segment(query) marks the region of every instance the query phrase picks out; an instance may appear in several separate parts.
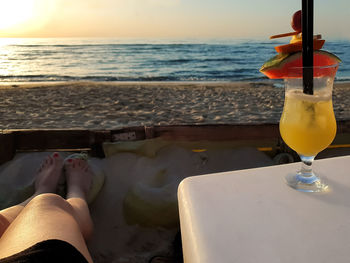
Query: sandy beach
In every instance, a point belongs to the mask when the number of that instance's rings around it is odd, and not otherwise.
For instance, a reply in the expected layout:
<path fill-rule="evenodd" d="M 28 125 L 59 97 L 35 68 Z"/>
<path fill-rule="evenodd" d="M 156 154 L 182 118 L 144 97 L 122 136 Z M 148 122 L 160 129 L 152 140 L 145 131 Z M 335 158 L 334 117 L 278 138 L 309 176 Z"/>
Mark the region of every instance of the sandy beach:
<path fill-rule="evenodd" d="M 161 148 L 153 158 L 142 155 L 141 151 L 132 153 L 128 152 L 122 152 L 108 156 L 104 159 L 90 158 L 89 162 L 95 174 L 103 174 L 105 178 L 103 186 L 96 198 L 90 205 L 90 209 L 95 229 L 92 239 L 87 243 L 95 263 L 148 263 L 153 256 L 175 257 L 176 247 L 181 247 L 181 241 L 173 244 L 180 229 L 177 206 L 177 188 L 180 181 L 189 176 L 240 169 L 267 166 L 273 164 L 272 160 L 263 153 L 253 148 L 248 147 L 233 149 L 229 147 L 218 149 L 214 147 L 204 152 L 196 152 L 178 146 L 174 144 Z M 17 154 L 13 160 L 0 166 L 0 209 L 21 202 L 31 195 L 35 173 L 43 158 L 50 153 L 44 152 Z M 61 152 L 62 157 L 67 157 L 69 153 Z M 156 261 L 159 262 L 182 262 L 178 261 Z M 133 142 L 125 142 L 125 144 L 133 144 Z M 133 213 L 138 215 L 132 219 Z"/>
<path fill-rule="evenodd" d="M 113 129 L 130 126 L 190 124 L 224 124 L 247 123 L 275 123 L 279 121 L 284 99 L 284 90 L 273 86 L 272 82 L 241 82 L 221 83 L 215 82 L 203 83 L 157 82 L 66 82 L 62 83 L 10 84 L 0 86 L 0 129 L 72 128 L 103 129 Z M 334 107 L 337 120 L 350 119 L 350 83 L 335 83 L 333 98 Z"/>

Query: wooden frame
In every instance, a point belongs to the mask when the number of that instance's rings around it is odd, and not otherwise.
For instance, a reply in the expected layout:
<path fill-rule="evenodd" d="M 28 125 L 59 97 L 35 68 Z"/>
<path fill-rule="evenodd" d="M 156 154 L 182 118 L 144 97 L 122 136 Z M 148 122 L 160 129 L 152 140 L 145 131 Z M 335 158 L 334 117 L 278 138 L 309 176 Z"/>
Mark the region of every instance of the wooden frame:
<path fill-rule="evenodd" d="M 165 139 L 172 140 L 197 141 L 201 140 L 218 141 L 240 141 L 244 144 L 250 142 L 257 143 L 262 142 L 261 146 L 279 147 L 283 151 L 283 144 L 280 138 L 278 124 L 250 124 L 228 125 L 188 125 L 166 126 L 129 127 L 115 130 L 87 130 L 83 129 L 79 130 L 73 129 L 37 130 L 4 130 L 0 132 L 0 164 L 12 159 L 16 152 L 37 151 L 50 151 L 54 150 L 61 151 L 87 151 L 93 156 L 104 157 L 102 146 L 103 142 L 109 142 L 133 140 L 141 140 L 161 137 Z M 350 144 L 350 120 L 348 121 L 338 121 L 338 127 L 337 136 L 333 144 Z"/>

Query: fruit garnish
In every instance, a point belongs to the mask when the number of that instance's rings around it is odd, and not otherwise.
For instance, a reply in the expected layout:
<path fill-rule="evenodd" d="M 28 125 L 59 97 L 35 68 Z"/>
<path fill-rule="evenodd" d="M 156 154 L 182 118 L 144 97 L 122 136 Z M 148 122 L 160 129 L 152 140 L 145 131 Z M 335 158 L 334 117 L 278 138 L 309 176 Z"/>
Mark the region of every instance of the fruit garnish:
<path fill-rule="evenodd" d="M 267 61 L 259 70 L 270 79 L 276 79 L 291 78 L 290 73 L 293 67 L 302 67 L 303 62 L 302 61 L 302 14 L 301 9 L 293 14 L 291 25 L 295 31 L 293 32 L 275 35 L 270 37 L 271 39 L 290 36 L 292 37 L 289 44 L 281 45 L 274 47 L 278 54 Z M 320 35 L 314 35 L 313 40 L 314 60 L 312 65 L 316 66 L 327 67 L 326 71 L 332 71 L 334 68 L 329 68 L 327 66 L 340 63 L 341 61 L 337 56 L 329 52 L 321 50 L 325 42 Z M 320 70 L 314 69 L 314 76 L 320 76 L 325 73 L 331 73 Z"/>
<path fill-rule="evenodd" d="M 292 43 L 278 46 L 275 47 L 275 50 L 279 53 L 292 53 L 303 50 L 302 49 L 302 41 L 297 41 Z M 325 42 L 325 40 L 319 39 L 314 38 L 314 41 L 313 45 L 314 50 L 318 50 L 322 48 Z"/>
<path fill-rule="evenodd" d="M 302 33 L 300 33 L 298 34 L 293 36 L 291 40 L 290 39 L 290 43 L 302 42 L 300 41 L 302 41 Z M 322 39 L 322 35 L 318 34 L 319 35 L 314 35 L 313 39 L 316 40 L 314 39 L 320 40 Z"/>
<path fill-rule="evenodd" d="M 261 72 L 269 78 L 272 79 L 280 79 L 288 77 L 288 72 L 290 72 L 290 68 L 295 67 L 302 67 L 302 52 L 297 52 L 295 53 L 280 53 L 270 59 L 260 68 L 260 72 Z M 315 50 L 314 53 L 314 66 L 327 66 L 332 65 L 336 63 L 340 63 L 341 61 L 337 56 L 329 52 L 321 50 Z M 317 71 L 314 71 L 314 75 L 317 76 Z"/>
<path fill-rule="evenodd" d="M 270 36 L 270 39 L 280 38 L 284 37 L 293 36 L 299 34 L 302 30 L 302 24 L 301 10 L 300 10 L 296 12 L 292 15 L 291 26 L 295 31 L 296 32 L 292 32 L 286 33 Z"/>
<path fill-rule="evenodd" d="M 302 33 L 298 33 L 298 34 L 293 36 L 290 41 L 290 44 L 298 42 L 301 42 L 302 40 Z"/>
<path fill-rule="evenodd" d="M 295 12 L 292 17 L 291 23 L 291 27 L 297 32 L 301 32 L 302 30 L 302 13 L 300 9 L 299 11 Z"/>
<path fill-rule="evenodd" d="M 280 38 L 284 37 L 293 36 L 299 34 L 299 32 L 288 32 L 290 33 L 285 33 L 276 35 L 270 36 L 270 39 Z"/>

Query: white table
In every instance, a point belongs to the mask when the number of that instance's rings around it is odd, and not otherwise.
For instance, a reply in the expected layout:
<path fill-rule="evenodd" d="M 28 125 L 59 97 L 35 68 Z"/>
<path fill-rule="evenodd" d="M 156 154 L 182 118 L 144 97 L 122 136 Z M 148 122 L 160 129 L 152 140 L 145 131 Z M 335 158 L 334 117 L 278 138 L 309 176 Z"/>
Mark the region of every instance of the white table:
<path fill-rule="evenodd" d="M 303 263 L 321 262 L 330 263 L 341 263 L 350 262 L 350 156 L 315 161 L 314 170 L 327 179 L 330 186 L 330 191 L 326 193 L 302 193 L 291 188 L 285 184 L 284 177 L 288 172 L 296 171 L 300 167 L 300 163 L 204 175 L 187 178 L 181 182 L 178 191 L 179 206 L 183 249 L 185 263 Z"/>

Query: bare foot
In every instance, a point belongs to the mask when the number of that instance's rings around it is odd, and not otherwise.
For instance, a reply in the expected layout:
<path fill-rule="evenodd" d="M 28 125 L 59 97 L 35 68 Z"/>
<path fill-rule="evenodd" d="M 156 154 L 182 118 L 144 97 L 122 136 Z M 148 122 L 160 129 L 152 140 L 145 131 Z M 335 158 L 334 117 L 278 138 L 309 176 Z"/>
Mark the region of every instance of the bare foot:
<path fill-rule="evenodd" d="M 57 153 L 56 152 L 51 155 L 45 158 L 37 172 L 35 183 L 36 195 L 43 193 L 55 193 L 58 183 L 58 181 L 62 173 L 63 164 L 63 160 L 61 156 Z"/>
<path fill-rule="evenodd" d="M 93 223 L 89 211 L 87 203 L 87 198 L 91 185 L 92 181 L 93 173 L 87 161 L 80 159 L 73 159 L 75 158 L 66 160 L 64 165 L 67 185 L 67 194 L 66 198 L 68 202 L 73 207 L 74 211 L 74 215 L 77 222 L 80 227 L 83 236 L 85 240 L 89 240 L 92 234 L 93 230 Z"/>
<path fill-rule="evenodd" d="M 86 200 L 91 186 L 93 173 L 90 167 L 86 161 L 81 159 L 68 159 L 65 163 L 65 168 L 67 184 L 67 199 L 77 197 Z"/>

